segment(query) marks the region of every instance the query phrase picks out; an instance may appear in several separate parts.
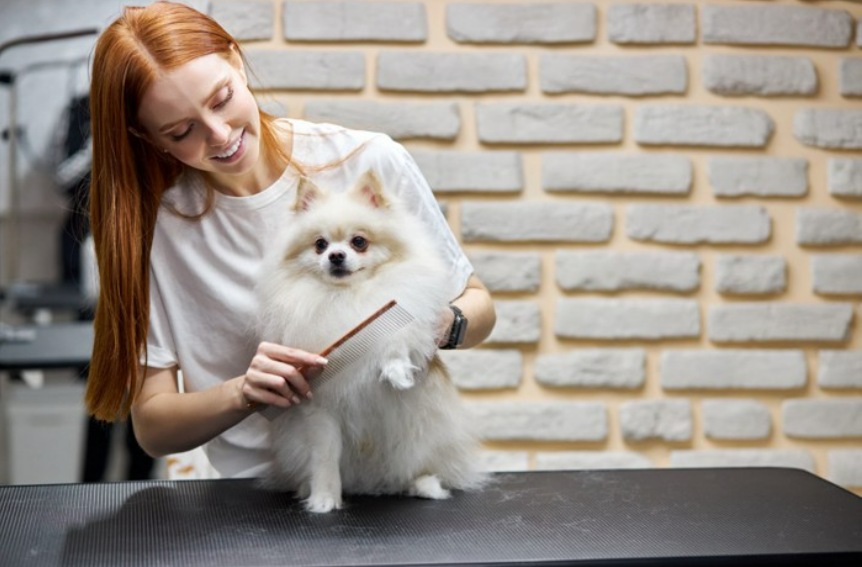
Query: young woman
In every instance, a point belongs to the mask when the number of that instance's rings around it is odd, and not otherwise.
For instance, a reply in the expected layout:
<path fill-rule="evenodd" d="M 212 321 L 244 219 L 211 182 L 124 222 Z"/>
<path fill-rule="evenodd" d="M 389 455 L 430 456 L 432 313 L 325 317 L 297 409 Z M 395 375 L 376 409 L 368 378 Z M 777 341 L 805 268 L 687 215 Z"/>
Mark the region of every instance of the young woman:
<path fill-rule="evenodd" d="M 307 375 L 324 365 L 316 355 L 283 345 L 256 342 L 252 332 L 255 272 L 279 225 L 288 222 L 299 177 L 308 176 L 321 186 L 347 189 L 370 167 L 439 237 L 439 246 L 452 271 L 451 298 L 469 322 L 462 348 L 478 344 L 488 336 L 495 320 L 492 301 L 452 236 L 423 177 L 405 149 L 384 135 L 295 120 L 276 119 L 260 111 L 250 91 L 242 53 L 236 41 L 212 19 L 183 5 L 160 1 L 145 8 L 129 8 L 99 37 L 93 62 L 91 108 L 94 152 L 91 194 L 91 223 L 97 251 L 101 287 L 95 322 L 95 343 L 86 398 L 90 413 L 107 422 L 131 415 L 140 444 L 153 456 L 186 451 L 204 444 L 211 463 L 224 476 L 256 476 L 266 465 L 267 421 L 253 411 L 254 404 L 271 404 L 286 408 L 312 398 Z M 451 308 L 441 312 L 441 344 L 449 340 L 456 316 Z M 185 393 L 178 393 L 177 371 L 183 371 Z"/>

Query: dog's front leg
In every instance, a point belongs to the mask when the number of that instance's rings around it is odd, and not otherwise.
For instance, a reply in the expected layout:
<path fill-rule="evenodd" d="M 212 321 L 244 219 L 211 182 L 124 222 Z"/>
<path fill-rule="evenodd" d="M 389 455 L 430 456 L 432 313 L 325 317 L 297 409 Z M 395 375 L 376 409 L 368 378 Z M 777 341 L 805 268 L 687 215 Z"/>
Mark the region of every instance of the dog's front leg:
<path fill-rule="evenodd" d="M 316 411 L 309 421 L 311 446 L 310 476 L 308 489 L 309 493 L 304 505 L 309 512 L 323 513 L 342 508 L 342 486 L 340 472 L 340 463 L 342 448 L 342 442 L 340 429 L 335 419 L 325 411 Z"/>

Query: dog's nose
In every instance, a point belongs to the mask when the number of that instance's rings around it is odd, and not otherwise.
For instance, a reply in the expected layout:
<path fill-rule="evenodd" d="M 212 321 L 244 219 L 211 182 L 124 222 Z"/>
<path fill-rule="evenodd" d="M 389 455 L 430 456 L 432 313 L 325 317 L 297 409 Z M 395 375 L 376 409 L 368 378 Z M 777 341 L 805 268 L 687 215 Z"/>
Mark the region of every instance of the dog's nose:
<path fill-rule="evenodd" d="M 332 252 L 329 256 L 329 260 L 332 265 L 338 266 L 342 265 L 344 261 L 346 256 L 344 252 Z"/>

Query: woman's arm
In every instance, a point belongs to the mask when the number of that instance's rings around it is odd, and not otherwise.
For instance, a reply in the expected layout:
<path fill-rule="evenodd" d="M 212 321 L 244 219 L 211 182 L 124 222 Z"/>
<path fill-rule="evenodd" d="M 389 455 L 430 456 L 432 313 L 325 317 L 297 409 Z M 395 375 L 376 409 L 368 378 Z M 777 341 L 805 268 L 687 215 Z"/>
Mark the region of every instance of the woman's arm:
<path fill-rule="evenodd" d="M 469 278 L 465 289 L 461 295 L 451 303 L 461 310 L 468 321 L 466 336 L 460 348 L 471 348 L 483 342 L 490 334 L 496 321 L 496 314 L 493 302 L 488 290 L 474 273 Z M 454 314 L 448 308 L 442 326 L 440 345 L 445 344 L 454 320 Z"/>
<path fill-rule="evenodd" d="M 204 391 L 179 394 L 177 384 L 177 367 L 163 369 L 146 367 L 142 368 L 144 375 L 141 388 L 132 406 L 132 418 L 138 442 L 147 453 L 155 457 L 191 450 L 209 441 L 249 416 L 257 404 L 265 404 L 288 408 L 301 402 L 301 397 L 311 398 L 310 388 L 303 372 L 313 372 L 325 365 L 325 361 L 315 354 L 270 343 L 261 343 L 246 373 Z"/>

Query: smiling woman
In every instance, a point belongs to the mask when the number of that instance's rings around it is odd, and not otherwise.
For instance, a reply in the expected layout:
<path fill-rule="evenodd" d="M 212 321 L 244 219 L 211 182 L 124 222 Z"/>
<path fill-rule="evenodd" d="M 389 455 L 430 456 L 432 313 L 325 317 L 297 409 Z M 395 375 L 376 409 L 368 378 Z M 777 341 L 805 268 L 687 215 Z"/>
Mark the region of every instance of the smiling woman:
<path fill-rule="evenodd" d="M 470 322 L 462 347 L 477 345 L 489 334 L 494 321 L 493 303 L 448 227 L 434 197 L 409 153 L 386 135 L 291 119 L 275 119 L 260 110 L 248 86 L 247 65 L 238 43 L 211 18 L 179 3 L 157 2 L 145 8 L 129 8 L 103 33 L 96 47 L 92 74 L 93 174 L 91 216 L 101 282 L 95 325 L 95 343 L 86 396 L 89 412 L 107 422 L 131 414 L 140 445 L 153 456 L 187 451 L 203 444 L 211 463 L 224 476 L 254 476 L 267 467 L 269 424 L 253 410 L 258 403 L 287 408 L 312 398 L 306 375 L 327 364 L 316 354 L 285 345 L 262 342 L 250 328 L 258 307 L 254 292 L 262 260 L 283 226 L 293 221 L 291 211 L 301 179 L 313 179 L 337 192 L 352 187 L 361 173 L 373 169 L 382 181 L 431 232 L 446 264 L 449 286 L 443 291 L 454 306 L 439 305 L 440 342 L 450 347 L 455 306 Z M 368 244 L 360 234 L 348 244 L 358 252 Z M 185 394 L 179 394 L 178 374 L 181 369 Z"/>

